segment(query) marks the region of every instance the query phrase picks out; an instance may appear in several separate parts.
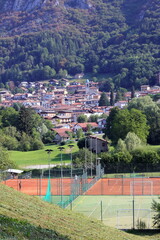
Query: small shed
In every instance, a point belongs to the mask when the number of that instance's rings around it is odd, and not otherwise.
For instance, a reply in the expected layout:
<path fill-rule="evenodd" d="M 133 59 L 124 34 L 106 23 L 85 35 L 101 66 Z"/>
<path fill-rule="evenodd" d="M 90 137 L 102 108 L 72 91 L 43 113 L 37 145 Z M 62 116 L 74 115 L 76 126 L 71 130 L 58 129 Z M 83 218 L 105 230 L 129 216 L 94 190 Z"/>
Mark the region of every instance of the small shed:
<path fill-rule="evenodd" d="M 10 175 L 10 177 L 14 179 L 18 178 L 18 175 L 22 173 L 24 171 L 17 169 L 9 169 L 4 172 L 11 174 Z"/>

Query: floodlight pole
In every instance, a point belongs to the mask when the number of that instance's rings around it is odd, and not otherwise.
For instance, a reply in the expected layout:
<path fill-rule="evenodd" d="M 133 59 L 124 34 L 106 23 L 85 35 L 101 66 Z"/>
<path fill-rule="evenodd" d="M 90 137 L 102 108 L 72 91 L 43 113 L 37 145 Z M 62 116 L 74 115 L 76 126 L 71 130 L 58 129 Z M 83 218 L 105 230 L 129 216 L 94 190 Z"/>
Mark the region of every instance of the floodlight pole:
<path fill-rule="evenodd" d="M 98 160 L 97 157 L 97 135 L 96 137 L 96 168 L 98 164 L 97 163 L 98 163 L 97 160 Z"/>
<path fill-rule="evenodd" d="M 133 231 L 135 228 L 135 207 L 134 194 L 134 171 L 133 174 L 133 197 L 132 204 L 133 218 Z"/>
<path fill-rule="evenodd" d="M 97 163 L 96 170 L 97 168 L 97 167 L 100 163 L 101 158 L 99 157 L 100 158 L 96 158 L 97 162 Z M 101 177 L 101 166 L 100 168 L 99 177 Z M 97 171 L 96 174 L 97 176 Z M 98 167 L 98 169 L 99 169 L 99 168 Z"/>
<path fill-rule="evenodd" d="M 91 179 L 93 175 L 92 172 L 92 136 L 91 138 Z"/>
<path fill-rule="evenodd" d="M 73 176 L 73 167 L 72 154 L 72 148 L 75 146 L 71 144 L 67 146 L 69 146 L 70 147 L 71 151 L 71 180 Z"/>
<path fill-rule="evenodd" d="M 53 150 L 51 149 L 47 149 L 44 151 L 46 151 L 48 155 L 48 159 L 49 173 L 49 180 L 50 178 L 50 155 Z"/>
<path fill-rule="evenodd" d="M 63 172 L 62 159 L 62 152 L 64 149 L 64 147 L 59 147 L 58 149 L 60 150 L 61 154 L 61 204 L 63 201 L 63 180 L 62 182 L 63 178 Z"/>
<path fill-rule="evenodd" d="M 85 169 L 87 172 L 87 166 L 86 155 L 86 151 L 87 143 L 86 145 L 87 138 L 85 136 Z"/>

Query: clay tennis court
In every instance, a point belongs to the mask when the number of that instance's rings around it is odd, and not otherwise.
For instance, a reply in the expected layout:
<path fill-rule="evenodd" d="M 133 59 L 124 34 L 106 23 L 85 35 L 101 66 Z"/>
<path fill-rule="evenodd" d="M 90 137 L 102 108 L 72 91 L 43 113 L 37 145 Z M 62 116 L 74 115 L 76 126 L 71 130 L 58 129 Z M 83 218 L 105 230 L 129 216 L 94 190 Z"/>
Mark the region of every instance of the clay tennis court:
<path fill-rule="evenodd" d="M 105 178 L 101 179 L 92 186 L 85 194 L 86 195 L 134 195 L 159 195 L 160 193 L 160 178 L 135 178 L 137 179 L 129 178 Z"/>
<path fill-rule="evenodd" d="M 133 195 L 131 194 L 138 195 L 160 195 L 160 178 L 142 178 L 138 179 L 128 178 L 102 178 L 104 179 L 100 179 L 84 194 L 87 195 Z M 44 196 L 46 193 L 48 183 L 48 179 L 12 179 L 5 181 L 2 183 L 17 190 L 30 195 L 37 195 Z M 72 185 L 73 184 L 72 179 L 68 178 L 53 178 L 55 179 L 51 179 L 51 191 L 52 195 L 61 195 L 63 192 L 63 195 L 71 195 L 71 191 Z M 92 179 L 88 179 L 88 184 L 91 180 Z"/>

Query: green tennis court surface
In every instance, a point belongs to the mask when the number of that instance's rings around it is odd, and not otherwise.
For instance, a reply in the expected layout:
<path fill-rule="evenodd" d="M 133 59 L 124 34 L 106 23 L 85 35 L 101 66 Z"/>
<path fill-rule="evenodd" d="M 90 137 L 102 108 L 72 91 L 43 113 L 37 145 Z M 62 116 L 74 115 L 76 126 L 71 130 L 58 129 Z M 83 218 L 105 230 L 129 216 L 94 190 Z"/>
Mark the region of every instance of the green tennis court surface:
<path fill-rule="evenodd" d="M 83 195 L 85 196 L 80 196 L 72 202 L 72 206 L 68 206 L 68 210 L 71 207 L 73 211 L 85 214 L 86 216 L 95 218 L 99 220 L 103 221 L 104 224 L 121 229 L 129 229 L 133 228 L 133 221 L 135 228 L 140 228 L 137 223 L 142 222 L 146 224 L 146 228 L 152 228 L 152 217 L 154 213 L 151 210 L 151 204 L 153 199 L 158 200 L 158 196 L 134 196 L 134 222 L 133 219 L 133 196 L 91 196 Z"/>

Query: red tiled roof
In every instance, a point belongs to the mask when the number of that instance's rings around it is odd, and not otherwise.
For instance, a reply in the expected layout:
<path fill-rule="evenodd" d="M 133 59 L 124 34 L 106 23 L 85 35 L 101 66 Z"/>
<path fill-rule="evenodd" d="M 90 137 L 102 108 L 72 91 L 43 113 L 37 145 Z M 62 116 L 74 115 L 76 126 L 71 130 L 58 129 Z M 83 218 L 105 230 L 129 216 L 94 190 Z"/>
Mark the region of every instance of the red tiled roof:
<path fill-rule="evenodd" d="M 69 137 L 69 135 L 65 132 L 72 132 L 72 130 L 67 128 L 53 128 L 50 130 L 54 131 L 62 137 Z"/>

